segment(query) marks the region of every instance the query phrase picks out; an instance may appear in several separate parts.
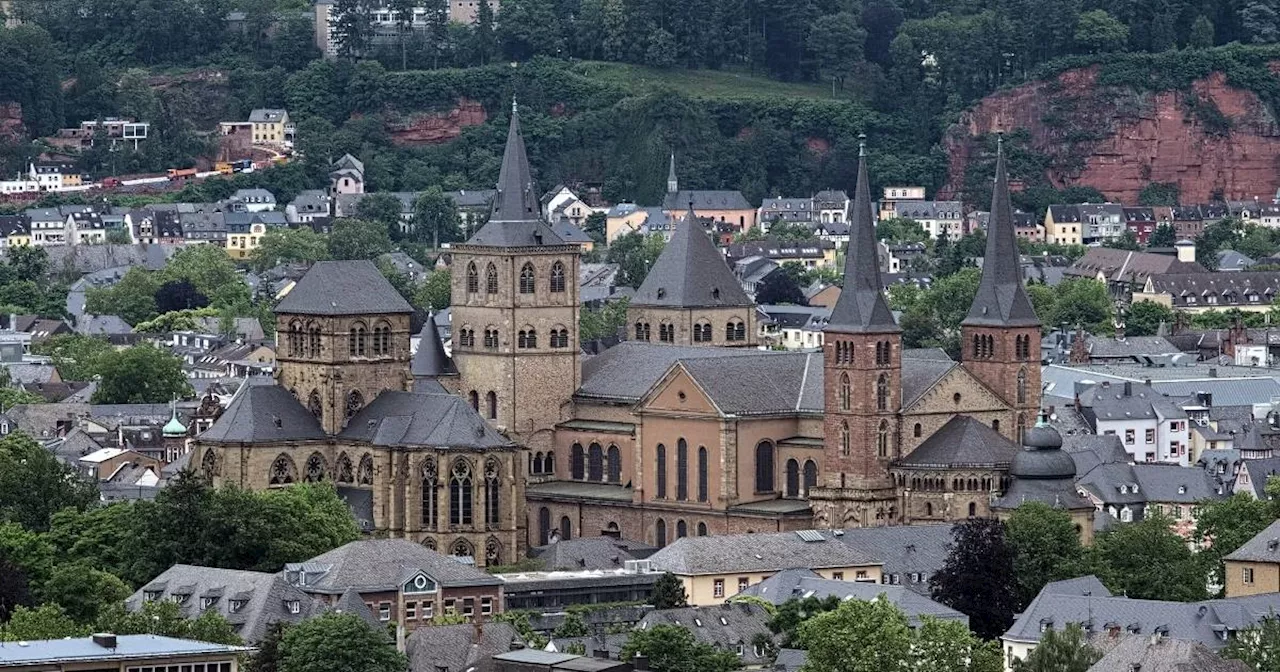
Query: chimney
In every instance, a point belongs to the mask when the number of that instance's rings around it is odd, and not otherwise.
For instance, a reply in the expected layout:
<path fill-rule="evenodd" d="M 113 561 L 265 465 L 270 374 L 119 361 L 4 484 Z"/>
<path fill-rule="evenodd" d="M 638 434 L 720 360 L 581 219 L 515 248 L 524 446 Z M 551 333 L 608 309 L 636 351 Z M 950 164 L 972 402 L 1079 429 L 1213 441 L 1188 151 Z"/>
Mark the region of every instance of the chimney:
<path fill-rule="evenodd" d="M 117 638 L 115 634 L 109 633 L 96 633 L 92 635 L 91 639 L 93 643 L 102 648 L 113 649 L 117 648 Z"/>
<path fill-rule="evenodd" d="M 1218 374 L 1217 368 L 1210 368 L 1208 371 L 1209 377 L 1213 378 L 1217 378 L 1217 372 Z"/>
<path fill-rule="evenodd" d="M 1196 246 L 1192 241 L 1188 240 L 1177 241 L 1175 247 L 1178 261 L 1190 263 L 1195 262 L 1196 256 Z"/>
<path fill-rule="evenodd" d="M 637 672 L 644 672 L 649 670 L 649 662 L 647 656 L 643 654 L 636 654 L 632 660 L 632 668 Z"/>
<path fill-rule="evenodd" d="M 478 619 L 473 622 L 473 643 L 477 645 L 483 643 L 483 621 Z"/>

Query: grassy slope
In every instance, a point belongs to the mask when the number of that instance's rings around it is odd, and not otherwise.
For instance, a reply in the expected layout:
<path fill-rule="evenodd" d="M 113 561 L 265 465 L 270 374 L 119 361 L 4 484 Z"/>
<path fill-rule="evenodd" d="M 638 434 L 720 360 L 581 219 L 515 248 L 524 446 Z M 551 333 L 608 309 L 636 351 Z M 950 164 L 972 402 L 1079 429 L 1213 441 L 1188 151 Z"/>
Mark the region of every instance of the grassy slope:
<path fill-rule="evenodd" d="M 715 70 L 692 70 L 682 69 L 662 70 L 629 64 L 591 61 L 576 63 L 573 67 L 574 71 L 587 78 L 619 86 L 640 95 L 659 88 L 671 89 L 690 97 L 739 99 L 760 98 L 794 98 L 827 100 L 831 98 L 831 90 L 821 85 L 777 81 L 763 76 Z"/>

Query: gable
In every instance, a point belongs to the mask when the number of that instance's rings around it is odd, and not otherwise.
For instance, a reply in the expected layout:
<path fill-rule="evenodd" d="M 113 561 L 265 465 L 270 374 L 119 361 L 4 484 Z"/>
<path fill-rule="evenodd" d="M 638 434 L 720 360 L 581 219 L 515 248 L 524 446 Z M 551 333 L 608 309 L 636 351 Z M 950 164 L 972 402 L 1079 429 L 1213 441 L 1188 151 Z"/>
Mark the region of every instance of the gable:
<path fill-rule="evenodd" d="M 959 414 L 989 411 L 1009 410 L 1008 405 L 962 366 L 954 366 L 909 406 L 903 409 L 903 415 L 944 413 Z M 956 394 L 960 395 L 958 404 Z"/>
<path fill-rule="evenodd" d="M 719 415 L 719 411 L 705 392 L 693 379 L 678 361 L 649 391 L 641 400 L 639 405 L 642 411 L 662 411 L 697 414 Z"/>
<path fill-rule="evenodd" d="M 402 594 L 426 594 L 438 592 L 439 585 L 437 581 L 423 571 L 419 571 L 402 583 L 401 590 Z"/>

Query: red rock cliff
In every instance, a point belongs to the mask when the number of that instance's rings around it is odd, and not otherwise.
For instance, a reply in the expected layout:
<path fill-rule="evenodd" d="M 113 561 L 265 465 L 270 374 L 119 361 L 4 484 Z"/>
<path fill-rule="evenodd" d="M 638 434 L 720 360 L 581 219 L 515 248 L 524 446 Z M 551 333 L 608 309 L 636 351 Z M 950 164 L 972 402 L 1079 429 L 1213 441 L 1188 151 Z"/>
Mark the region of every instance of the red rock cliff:
<path fill-rule="evenodd" d="M 1264 104 L 1253 93 L 1228 86 L 1220 72 L 1194 83 L 1190 92 L 1137 93 L 1131 90 L 1096 86 L 1096 68 L 1068 71 L 1055 78 L 992 94 L 964 113 L 943 139 L 950 158 L 948 181 L 939 194 L 946 199 L 962 192 L 966 167 L 977 137 L 1000 130 L 1027 129 L 1033 149 L 1052 158 L 1045 177 L 1055 186 L 1094 186 L 1113 201 L 1136 204 L 1140 190 L 1151 182 L 1177 182 L 1184 203 L 1206 202 L 1215 197 L 1231 199 L 1272 198 L 1280 184 L 1280 128 Z M 1211 108 L 1210 102 L 1231 122 L 1229 132 L 1209 132 L 1195 108 Z"/>
<path fill-rule="evenodd" d="M 387 128 L 393 142 L 398 145 L 408 146 L 426 144 L 437 144 L 449 141 L 459 136 L 464 128 L 483 124 L 487 119 L 487 114 L 481 103 L 464 98 L 459 99 L 455 107 L 445 112 L 425 114 L 414 114 L 400 120 L 388 123 Z"/>
<path fill-rule="evenodd" d="M 0 142 L 15 144 L 25 141 L 27 133 L 22 118 L 22 106 L 14 101 L 9 103 L 0 103 Z"/>

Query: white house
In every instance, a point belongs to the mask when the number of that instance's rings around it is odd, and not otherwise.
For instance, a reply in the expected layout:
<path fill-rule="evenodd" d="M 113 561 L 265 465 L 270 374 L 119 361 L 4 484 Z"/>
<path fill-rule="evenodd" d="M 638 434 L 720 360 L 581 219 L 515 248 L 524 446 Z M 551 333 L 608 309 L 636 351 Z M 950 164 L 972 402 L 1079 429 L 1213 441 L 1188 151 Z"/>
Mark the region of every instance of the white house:
<path fill-rule="evenodd" d="M 1105 380 L 1081 392 L 1079 396 L 1082 413 L 1097 434 L 1118 436 L 1134 462 L 1159 462 L 1177 464 L 1184 466 L 1191 466 L 1190 433 L 1188 414 L 1174 400 L 1159 393 L 1148 385 L 1126 381 L 1114 383 Z"/>

